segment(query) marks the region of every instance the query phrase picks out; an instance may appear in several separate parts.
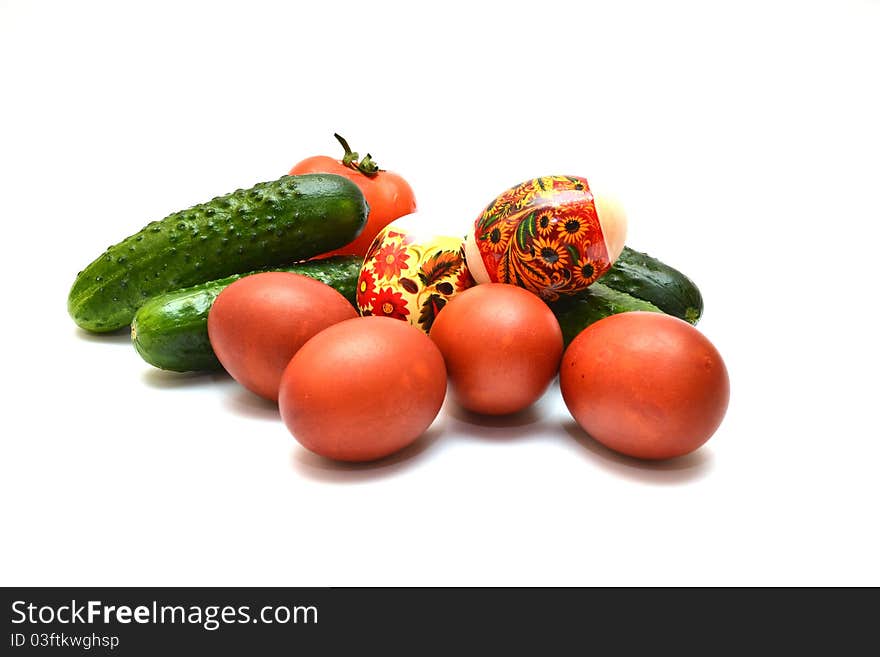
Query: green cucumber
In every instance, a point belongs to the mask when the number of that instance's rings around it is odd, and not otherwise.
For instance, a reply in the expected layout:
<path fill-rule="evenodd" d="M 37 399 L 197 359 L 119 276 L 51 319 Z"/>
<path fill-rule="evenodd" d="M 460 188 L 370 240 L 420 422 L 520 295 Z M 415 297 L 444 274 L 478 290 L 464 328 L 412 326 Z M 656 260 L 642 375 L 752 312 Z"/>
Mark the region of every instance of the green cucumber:
<path fill-rule="evenodd" d="M 592 323 L 615 314 L 634 311 L 662 312 L 660 308 L 651 303 L 613 289 L 599 282 L 592 284 L 583 292 L 575 296 L 564 297 L 550 305 L 561 327 L 564 341 L 566 346 L 583 330 Z"/>
<path fill-rule="evenodd" d="M 358 186 L 344 177 L 327 174 L 306 174 L 258 184 L 247 190 L 241 189 L 151 223 L 138 233 L 111 247 L 77 276 L 68 298 L 68 312 L 79 326 L 92 332 L 109 332 L 128 325 L 139 307 L 151 297 L 170 291 L 240 273 L 264 268 L 279 267 L 334 249 L 350 242 L 362 231 L 369 209 Z"/>
<path fill-rule="evenodd" d="M 222 368 L 210 345 L 207 328 L 207 317 L 212 304 L 221 291 L 234 281 L 257 272 L 251 272 L 204 283 L 151 298 L 138 309 L 131 324 L 131 334 L 134 347 L 146 362 L 158 368 L 180 372 L 218 370 Z M 299 263 L 279 270 L 303 274 L 332 286 L 354 305 L 357 281 L 362 261 L 359 256 L 337 256 L 330 258 Z"/>
<path fill-rule="evenodd" d="M 690 279 L 679 271 L 648 255 L 625 247 L 620 256 L 611 269 L 599 279 L 599 282 L 613 289 L 651 303 L 664 312 L 694 324 L 698 322 L 703 310 L 703 300 L 700 291 Z"/>
<path fill-rule="evenodd" d="M 550 305 L 560 324 L 566 346 L 584 329 L 591 324 L 614 314 L 633 311 L 662 312 L 696 324 L 703 312 L 703 301 L 700 291 L 690 279 L 679 271 L 648 255 L 625 247 L 622 253 L 610 270 L 583 292 L 574 296 L 562 298 Z"/>
<path fill-rule="evenodd" d="M 587 326 L 610 315 L 630 311 L 664 312 L 695 323 L 702 311 L 702 299 L 699 291 L 690 279 L 667 265 L 642 253 L 626 248 L 616 264 L 602 279 L 577 296 L 562 299 L 550 305 L 559 320 L 566 345 Z M 132 343 L 145 361 L 159 368 L 177 371 L 207 371 L 221 369 L 208 340 L 206 324 L 208 311 L 217 295 L 229 284 L 250 272 L 168 293 L 147 301 L 136 314 L 132 323 Z M 300 263 L 285 269 L 313 277 L 333 286 L 354 304 L 356 283 L 361 263 L 360 258 L 345 256 Z"/>

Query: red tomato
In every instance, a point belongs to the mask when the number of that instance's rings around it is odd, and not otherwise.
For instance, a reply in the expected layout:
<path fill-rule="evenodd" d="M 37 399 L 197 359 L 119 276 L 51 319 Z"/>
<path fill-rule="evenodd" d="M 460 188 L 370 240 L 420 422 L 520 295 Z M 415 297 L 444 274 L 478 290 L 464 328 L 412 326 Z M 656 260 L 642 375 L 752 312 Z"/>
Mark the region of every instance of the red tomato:
<path fill-rule="evenodd" d="M 687 322 L 664 314 L 647 312 L 629 312 L 608 317 L 588 327 L 573 340 L 564 354 L 560 371 L 560 387 L 565 402 L 576 421 L 589 435 L 609 448 L 634 457 L 646 459 L 666 459 L 690 453 L 707 441 L 717 429 L 725 414 L 729 399 L 729 382 L 727 370 L 719 353 L 709 340 Z"/>
<path fill-rule="evenodd" d="M 212 305 L 207 324 L 210 343 L 220 362 L 230 375 L 251 391 L 268 399 L 277 400 L 281 376 L 291 358 L 309 338 L 334 323 L 357 316 L 356 310 L 338 291 L 326 284 L 299 274 L 284 272 L 267 272 L 248 276 L 234 282 L 222 291 Z"/>
<path fill-rule="evenodd" d="M 346 153 L 341 161 L 328 156 L 316 156 L 305 159 L 297 164 L 289 171 L 290 175 L 313 173 L 329 173 L 343 176 L 348 178 L 358 185 L 365 197 L 369 207 L 367 222 L 363 230 L 355 240 L 343 247 L 316 257 L 341 254 L 354 254 L 364 257 L 373 240 L 380 230 L 393 220 L 414 212 L 416 207 L 413 191 L 409 184 L 398 174 L 379 169 L 369 154 L 358 163 L 358 153 L 351 151 L 346 141 L 338 135 L 334 135 L 344 147 Z"/>
<path fill-rule="evenodd" d="M 430 339 L 417 328 L 396 319 L 372 316 L 343 321 L 321 332 L 306 343 L 292 359 L 284 373 L 279 394 L 279 407 L 286 426 L 302 445 L 319 455 L 345 461 L 367 461 L 384 457 L 409 445 L 429 427 L 441 408 L 446 393 L 446 373 L 442 356 Z"/>
<path fill-rule="evenodd" d="M 563 338 L 558 322 L 550 309 L 540 298 L 520 287 L 497 283 L 487 283 L 465 290 L 454 297 L 438 314 L 429 334 L 443 353 L 449 375 L 451 394 L 462 406 L 474 412 L 493 415 L 514 413 L 528 407 L 542 395 L 556 374 L 563 349 Z"/>

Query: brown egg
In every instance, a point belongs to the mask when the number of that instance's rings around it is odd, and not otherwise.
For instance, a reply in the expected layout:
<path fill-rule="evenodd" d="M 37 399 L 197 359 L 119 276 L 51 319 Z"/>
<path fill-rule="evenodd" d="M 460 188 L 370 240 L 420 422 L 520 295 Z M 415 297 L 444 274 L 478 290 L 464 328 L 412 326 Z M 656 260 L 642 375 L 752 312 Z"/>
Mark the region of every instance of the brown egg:
<path fill-rule="evenodd" d="M 369 461 L 389 455 L 411 444 L 430 426 L 441 408 L 446 393 L 446 372 L 442 356 L 432 341 L 420 330 L 407 323 L 387 317 L 364 317 L 341 322 L 323 331 L 307 342 L 293 358 L 284 373 L 279 394 L 279 407 L 286 426 L 297 440 L 308 449 L 322 456 L 343 461 Z"/>
<path fill-rule="evenodd" d="M 214 302 L 209 313 L 207 324 L 210 343 L 220 362 L 233 378 L 254 393 L 271 400 L 277 400 L 281 376 L 290 359 L 307 340 L 323 329 L 337 322 L 358 316 L 356 310 L 339 292 L 330 286 L 303 275 L 287 272 L 264 272 L 239 279 L 223 290 Z"/>
<path fill-rule="evenodd" d="M 713 435 L 725 415 L 729 398 L 729 378 L 724 362 L 713 344 L 695 328 L 682 320 L 664 314 L 648 312 L 628 312 L 605 318 L 591 325 L 576 337 L 565 352 L 560 369 L 560 387 L 566 405 L 579 425 L 591 436 L 611 449 L 634 457 L 646 459 L 664 459 L 684 455 L 697 449 Z"/>
<path fill-rule="evenodd" d="M 439 347 L 446 363 L 452 397 L 467 409 L 481 414 L 499 415 L 517 412 L 534 403 L 544 392 L 557 373 L 563 346 L 561 329 L 549 307 L 538 297 L 522 288 L 506 284 L 488 283 L 465 290 L 451 300 L 437 316 L 430 336 Z"/>

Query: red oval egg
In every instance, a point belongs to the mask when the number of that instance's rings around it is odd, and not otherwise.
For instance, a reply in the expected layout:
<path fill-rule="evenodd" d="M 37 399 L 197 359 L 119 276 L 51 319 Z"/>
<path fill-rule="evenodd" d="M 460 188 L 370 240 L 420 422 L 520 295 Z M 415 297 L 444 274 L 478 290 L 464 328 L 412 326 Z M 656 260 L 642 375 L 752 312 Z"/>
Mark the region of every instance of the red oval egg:
<path fill-rule="evenodd" d="M 207 325 L 210 343 L 220 362 L 230 375 L 251 391 L 270 400 L 277 400 L 281 376 L 290 359 L 307 340 L 323 329 L 337 322 L 357 316 L 356 310 L 337 290 L 321 282 L 303 275 L 287 272 L 265 272 L 244 277 L 232 283 L 219 294 L 209 313 Z"/>
<path fill-rule="evenodd" d="M 279 395 L 279 406 L 284 422 L 294 437 L 306 448 L 325 457 L 346 461 L 369 461 L 387 456 L 411 444 L 430 426 L 442 406 L 446 390 L 446 372 L 442 356 L 432 341 L 421 331 L 407 323 L 384 317 L 362 317 L 335 324 L 309 340 L 291 360 L 283 375 Z"/>
<path fill-rule="evenodd" d="M 484 284 L 465 290 L 452 299 L 437 316 L 430 335 L 442 352 L 449 375 L 451 394 L 462 406 L 474 412 L 493 415 L 509 414 L 525 409 L 540 397 L 556 375 L 563 348 L 562 334 L 557 320 L 547 305 L 536 296 L 519 287 L 502 284 Z"/>
<path fill-rule="evenodd" d="M 576 421 L 590 436 L 613 450 L 642 459 L 664 459 L 684 455 L 697 449 L 713 435 L 725 415 L 729 398 L 729 378 L 724 362 L 714 345 L 690 324 L 668 315 L 648 312 L 628 312 L 606 318 L 589 326 L 574 339 L 565 352 L 560 369 L 560 387 L 565 403 Z"/>

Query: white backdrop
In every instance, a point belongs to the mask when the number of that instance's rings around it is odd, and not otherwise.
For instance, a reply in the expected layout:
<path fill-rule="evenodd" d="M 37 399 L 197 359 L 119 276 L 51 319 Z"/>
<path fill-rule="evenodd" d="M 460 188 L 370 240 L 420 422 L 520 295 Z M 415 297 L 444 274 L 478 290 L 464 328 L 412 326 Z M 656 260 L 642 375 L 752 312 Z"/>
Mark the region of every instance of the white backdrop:
<path fill-rule="evenodd" d="M 0 163 L 4 303 L 0 334 L 5 388 L 0 483 L 0 583 L 8 585 L 427 585 L 880 584 L 878 525 L 877 332 L 876 269 L 878 228 L 880 5 L 866 1 L 693 3 L 414 3 L 410 2 L 220 3 L 6 2 L 0 2 Z M 429 434 L 403 454 L 370 466 L 337 466 L 306 453 L 288 434 L 274 409 L 222 376 L 181 376 L 152 370 L 131 348 L 127 336 L 89 337 L 66 316 L 65 299 L 75 274 L 107 246 L 170 212 L 283 173 L 311 154 L 337 154 L 334 130 L 410 181 L 427 222 L 462 227 L 497 193 L 526 178 L 549 173 L 583 174 L 617 188 L 630 210 L 630 245 L 659 257 L 696 279 L 707 301 L 701 328 L 725 356 L 733 385 L 729 414 L 715 437 L 692 457 L 653 466 L 618 457 L 585 438 L 571 422 L 555 386 L 533 410 L 511 419 L 473 423 L 448 402 Z"/>

